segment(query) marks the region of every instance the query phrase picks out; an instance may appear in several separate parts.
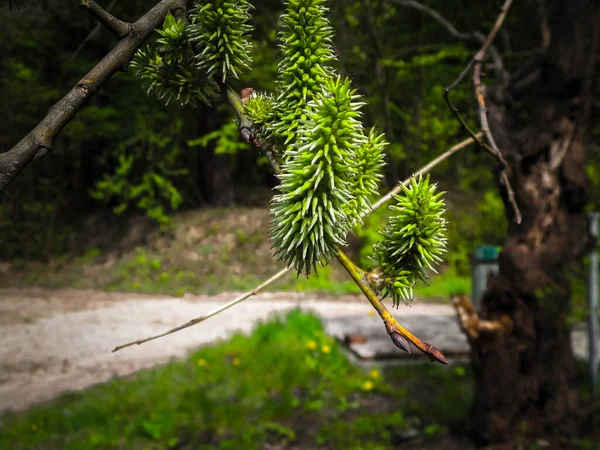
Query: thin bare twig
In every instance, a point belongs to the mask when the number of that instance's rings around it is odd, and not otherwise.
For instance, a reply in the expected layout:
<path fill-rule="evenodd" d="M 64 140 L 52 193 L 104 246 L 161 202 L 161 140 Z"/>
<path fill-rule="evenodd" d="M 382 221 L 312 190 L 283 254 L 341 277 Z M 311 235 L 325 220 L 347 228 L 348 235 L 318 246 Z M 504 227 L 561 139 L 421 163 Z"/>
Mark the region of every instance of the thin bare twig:
<path fill-rule="evenodd" d="M 148 338 L 142 339 L 115 347 L 111 352 L 115 352 L 130 346 L 139 345 L 174 333 L 202 322 L 223 312 L 250 297 L 255 295 L 270 284 L 289 272 L 289 268 L 285 268 L 275 274 L 252 290 L 245 293 L 233 300 L 213 310 L 202 316 L 193 319 L 183 324 L 165 332 Z"/>
<path fill-rule="evenodd" d="M 454 146 L 431 161 L 416 172 L 412 176 L 405 179 L 378 200 L 371 206 L 371 210 L 362 214 L 361 218 L 364 218 L 381 207 L 386 203 L 390 201 L 393 197 L 401 192 L 403 186 L 409 185 L 411 179 L 413 178 L 429 172 L 436 166 L 456 153 L 476 141 L 472 138 L 467 138 Z M 478 133 L 475 138 L 481 138 L 482 133 Z"/>
<path fill-rule="evenodd" d="M 161 0 L 143 16 L 130 26 L 130 32 L 114 46 L 112 50 L 59 101 L 52 106 L 45 118 L 40 121 L 38 125 L 10 150 L 0 154 L 0 192 L 30 163 L 44 157 L 49 151 L 55 138 L 62 129 L 77 113 L 94 93 L 115 73 L 127 65 L 136 51 L 150 36 L 156 28 L 160 26 L 168 12 L 175 12 L 181 9 L 185 10 L 186 0 Z"/>
<path fill-rule="evenodd" d="M 515 220 L 519 225 L 522 221 L 522 217 L 514 195 L 507 173 L 508 165 L 501 153 L 490 131 L 487 116 L 487 109 L 485 104 L 484 89 L 481 83 L 481 66 L 485 55 L 489 52 L 494 62 L 494 69 L 499 77 L 505 78 L 504 66 L 498 50 L 494 47 L 493 42 L 497 34 L 500 30 L 510 8 L 513 0 L 507 0 L 503 6 L 494 26 L 487 37 L 478 31 L 471 33 L 460 32 L 446 19 L 438 12 L 414 0 L 391 0 L 392 2 L 401 6 L 412 7 L 430 16 L 440 24 L 454 37 L 460 40 L 476 40 L 482 44 L 475 56 L 466 66 L 455 81 L 445 89 L 444 97 L 449 107 L 461 125 L 464 131 L 472 137 L 485 150 L 497 159 L 502 164 L 503 168 L 500 178 L 507 192 L 507 196 L 515 215 Z M 481 137 L 477 138 L 475 133 L 469 128 L 457 109 L 453 105 L 449 96 L 450 92 L 464 79 L 472 67 L 473 69 L 473 80 L 475 91 L 475 96 L 478 102 L 479 116 L 482 130 L 488 143 L 484 141 Z"/>
<path fill-rule="evenodd" d="M 94 0 L 79 0 L 79 6 L 89 12 L 101 24 L 107 28 L 116 38 L 120 40 L 126 37 L 130 32 L 131 24 L 122 21 L 116 18 L 110 13 L 97 4 Z M 110 9 L 111 5 L 108 9 Z"/>
<path fill-rule="evenodd" d="M 501 181 L 506 190 L 508 200 L 515 214 L 515 222 L 519 225 L 522 221 L 522 216 L 515 198 L 515 195 L 509 180 L 508 173 L 509 166 L 498 147 L 492 134 L 489 126 L 486 103 L 485 102 L 485 91 L 481 81 L 481 67 L 486 54 L 492 45 L 492 43 L 503 24 L 510 8 L 514 0 L 506 0 L 494 25 L 481 47 L 467 66 L 453 83 L 444 90 L 444 97 L 450 109 L 460 123 L 464 131 L 477 141 L 481 147 L 497 159 L 502 166 L 502 170 L 500 176 Z M 478 115 L 481 128 L 487 141 L 487 144 L 482 138 L 477 139 L 474 132 L 469 128 L 457 109 L 455 108 L 450 99 L 450 92 L 463 80 L 471 66 L 473 67 L 473 83 L 478 109 Z"/>

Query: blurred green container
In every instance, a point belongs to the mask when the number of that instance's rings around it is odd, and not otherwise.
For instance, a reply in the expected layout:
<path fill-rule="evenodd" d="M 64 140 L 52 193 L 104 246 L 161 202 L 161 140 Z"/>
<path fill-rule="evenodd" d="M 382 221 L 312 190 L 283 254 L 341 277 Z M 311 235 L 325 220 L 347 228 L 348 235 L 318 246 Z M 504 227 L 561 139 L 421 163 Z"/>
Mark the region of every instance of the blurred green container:
<path fill-rule="evenodd" d="M 500 271 L 498 262 L 500 250 L 500 246 L 490 245 L 482 245 L 475 247 L 472 259 L 472 302 L 476 309 L 480 311 L 481 300 L 486 289 L 488 277 L 492 274 L 496 274 Z"/>

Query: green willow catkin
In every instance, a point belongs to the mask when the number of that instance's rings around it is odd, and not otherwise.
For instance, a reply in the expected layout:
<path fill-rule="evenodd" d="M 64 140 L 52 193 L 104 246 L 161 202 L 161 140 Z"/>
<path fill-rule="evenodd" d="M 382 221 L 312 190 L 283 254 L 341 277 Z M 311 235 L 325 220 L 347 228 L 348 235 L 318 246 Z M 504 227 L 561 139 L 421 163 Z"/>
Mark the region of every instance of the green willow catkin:
<path fill-rule="evenodd" d="M 272 123 L 275 116 L 275 100 L 273 96 L 267 93 L 257 92 L 253 92 L 245 107 L 246 113 L 251 121 L 255 126 L 260 135 L 264 138 L 269 137 L 273 131 L 272 127 Z"/>
<path fill-rule="evenodd" d="M 345 238 L 352 224 L 345 206 L 354 199 L 353 192 L 356 162 L 356 149 L 365 144 L 360 121 L 360 107 L 364 104 L 356 101 L 357 97 L 351 88 L 349 80 L 338 78 L 325 80 L 323 90 L 306 106 L 307 120 L 299 130 L 297 141 L 286 150 L 286 163 L 280 176 L 279 193 L 272 200 L 271 211 L 273 219 L 270 233 L 276 256 L 288 265 L 293 265 L 298 272 L 308 274 L 317 267 L 317 263 L 324 264 L 333 256 L 336 249 L 345 244 Z"/>
<path fill-rule="evenodd" d="M 385 164 L 384 157 L 384 151 L 388 143 L 382 133 L 378 133 L 375 129 L 371 129 L 364 144 L 356 149 L 356 165 L 354 169 L 356 176 L 353 182 L 352 192 L 355 198 L 348 203 L 346 208 L 354 226 L 358 225 L 361 221 L 361 216 L 371 210 L 371 199 L 378 194 L 379 185 L 382 175 L 381 170 Z"/>
<path fill-rule="evenodd" d="M 252 27 L 249 23 L 252 6 L 247 0 L 196 0 L 190 14 L 190 40 L 196 47 L 198 53 L 196 57 L 197 69 L 207 73 L 209 77 L 215 77 L 225 84 L 227 77 L 239 78 L 241 72 L 248 70 L 251 62 L 250 51 L 252 44 L 248 37 Z"/>
<path fill-rule="evenodd" d="M 325 0 L 286 0 L 285 5 L 285 14 L 281 16 L 283 23 L 283 28 L 279 35 L 283 57 L 278 67 L 278 80 L 277 113 L 278 117 L 274 126 L 277 136 L 281 138 L 287 143 L 293 142 L 300 126 L 300 121 L 307 119 L 306 106 L 321 89 L 326 80 L 335 75 L 329 65 L 336 59 L 331 44 L 333 31 L 326 16 Z"/>
<path fill-rule="evenodd" d="M 408 187 L 402 186 L 403 195 L 394 197 L 397 203 L 389 207 L 392 212 L 387 227 L 380 233 L 383 239 L 374 246 L 374 256 L 378 265 L 377 274 L 374 286 L 384 297 L 391 296 L 396 307 L 402 298 L 407 303 L 412 299 L 414 285 L 418 280 L 427 280 L 426 269 L 434 271 L 433 265 L 442 261 L 440 257 L 446 250 L 446 222 L 443 216 L 445 210 L 441 192 L 436 194 L 436 184 L 429 184 L 429 175 L 425 177 L 413 178 Z"/>
<path fill-rule="evenodd" d="M 209 105 L 216 96 L 217 87 L 205 74 L 196 70 L 194 60 L 195 56 L 189 44 L 189 37 L 187 28 L 183 21 L 176 21 L 172 15 L 168 14 L 165 19 L 162 30 L 156 30 L 160 37 L 155 43 L 139 50 L 134 56 L 130 66 L 134 75 L 142 80 L 143 85 L 148 94 L 152 92 L 161 100 L 168 104 L 173 102 L 181 106 L 186 105 L 196 106 L 197 99 Z"/>

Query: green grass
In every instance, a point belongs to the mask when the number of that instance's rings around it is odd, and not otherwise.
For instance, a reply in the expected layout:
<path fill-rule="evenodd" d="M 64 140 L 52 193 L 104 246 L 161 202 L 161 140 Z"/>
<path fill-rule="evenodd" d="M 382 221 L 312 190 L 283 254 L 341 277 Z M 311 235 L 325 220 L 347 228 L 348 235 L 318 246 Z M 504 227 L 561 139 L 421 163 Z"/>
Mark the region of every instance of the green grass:
<path fill-rule="evenodd" d="M 471 295 L 471 277 L 457 274 L 453 268 L 449 268 L 443 272 L 432 276 L 427 285 L 423 283 L 418 283 L 415 292 L 415 296 L 420 299 L 434 300 L 439 301 L 448 301 L 453 295 L 460 294 Z"/>
<path fill-rule="evenodd" d="M 471 400 L 469 371 L 460 366 L 427 365 L 392 369 L 384 372 L 361 370 L 350 363 L 339 346 L 324 334 L 320 323 L 315 317 L 292 310 L 284 322 L 276 320 L 260 325 L 250 337 L 235 335 L 227 342 L 200 349 L 183 361 L 172 363 L 99 385 L 79 393 L 67 394 L 49 404 L 24 413 L 0 416 L 0 449 L 8 449 L 210 449 L 261 449 L 266 443 L 309 448 L 392 449 L 400 433 L 410 427 L 417 427 L 431 443 L 445 435 L 447 423 L 464 415 Z"/>

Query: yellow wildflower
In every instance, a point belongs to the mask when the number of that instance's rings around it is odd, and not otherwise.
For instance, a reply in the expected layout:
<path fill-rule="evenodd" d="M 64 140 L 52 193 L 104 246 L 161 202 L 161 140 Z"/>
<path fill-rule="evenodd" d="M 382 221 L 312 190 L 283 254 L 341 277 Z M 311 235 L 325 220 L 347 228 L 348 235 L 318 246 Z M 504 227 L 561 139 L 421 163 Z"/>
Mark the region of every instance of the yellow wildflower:
<path fill-rule="evenodd" d="M 315 350 L 317 347 L 317 346 L 316 342 L 312 341 L 310 341 L 309 343 L 308 341 L 307 348 L 311 350 Z"/>
<path fill-rule="evenodd" d="M 371 391 L 374 387 L 374 385 L 372 381 L 368 380 L 364 382 L 363 386 L 363 390 L 367 391 Z"/>
<path fill-rule="evenodd" d="M 374 369 L 372 370 L 371 370 L 369 375 L 370 375 L 371 378 L 376 379 L 380 378 L 380 372 L 378 370 Z"/>
<path fill-rule="evenodd" d="M 331 349 L 329 345 L 323 345 L 321 348 L 322 353 L 327 354 L 331 352 Z"/>
<path fill-rule="evenodd" d="M 202 367 L 206 367 L 207 365 L 207 363 L 205 359 L 199 359 L 197 362 L 198 366 Z"/>

